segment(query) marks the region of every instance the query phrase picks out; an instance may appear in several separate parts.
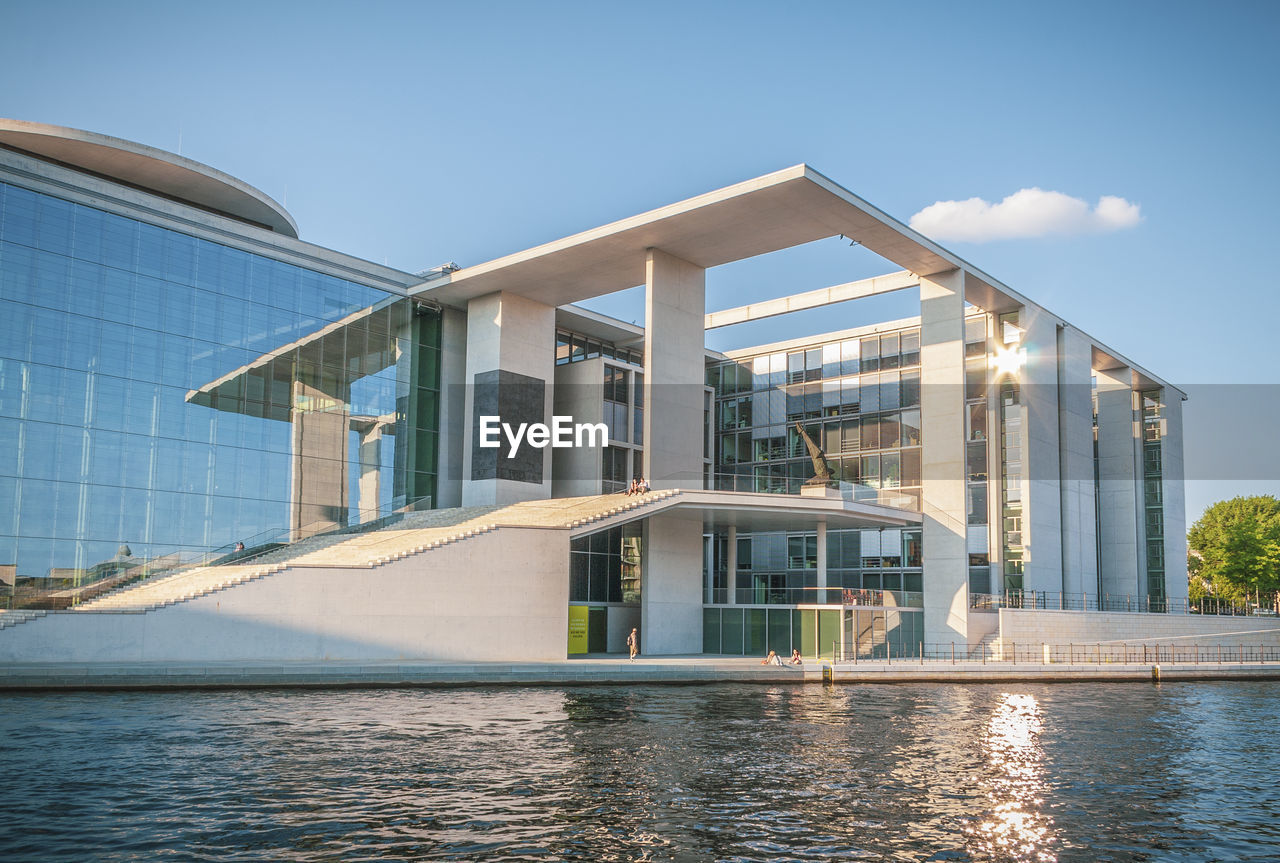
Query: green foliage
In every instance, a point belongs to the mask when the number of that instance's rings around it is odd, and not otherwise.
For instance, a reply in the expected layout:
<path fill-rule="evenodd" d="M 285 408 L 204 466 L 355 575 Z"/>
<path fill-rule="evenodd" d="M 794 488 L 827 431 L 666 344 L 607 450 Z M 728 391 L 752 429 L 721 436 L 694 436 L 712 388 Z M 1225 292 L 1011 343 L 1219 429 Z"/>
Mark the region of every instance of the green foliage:
<path fill-rule="evenodd" d="M 1243 600 L 1260 594 L 1264 598 L 1280 590 L 1280 500 L 1272 496 L 1253 496 L 1221 501 L 1208 508 L 1188 532 L 1190 593 L 1193 601 L 1208 595 L 1234 600 Z"/>

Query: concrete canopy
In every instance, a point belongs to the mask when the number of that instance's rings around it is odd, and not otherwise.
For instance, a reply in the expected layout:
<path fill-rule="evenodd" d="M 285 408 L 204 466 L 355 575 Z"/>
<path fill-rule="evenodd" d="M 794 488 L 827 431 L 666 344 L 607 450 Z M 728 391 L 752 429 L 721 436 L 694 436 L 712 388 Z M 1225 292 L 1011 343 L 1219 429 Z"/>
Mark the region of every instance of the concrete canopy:
<path fill-rule="evenodd" d="M 809 167 L 802 164 L 459 271 L 420 287 L 421 295 L 458 308 L 471 299 L 499 291 L 523 295 L 549 305 L 562 306 L 644 284 L 646 251 L 655 248 L 700 267 L 708 268 L 843 234 L 913 274 L 924 275 L 962 268 L 970 275 L 968 302 L 994 312 L 1026 303 L 1024 298 Z"/>
<path fill-rule="evenodd" d="M 229 175 L 190 159 L 131 141 L 67 127 L 0 118 L 0 146 L 23 152 L 209 211 L 253 224 L 294 239 L 298 237 L 297 224 L 282 206 L 264 193 Z"/>
<path fill-rule="evenodd" d="M 571 535 L 576 537 L 656 515 L 672 516 L 701 522 L 706 530 L 723 529 L 730 526 L 746 531 L 812 530 L 820 521 L 832 528 L 855 528 L 870 529 L 915 527 L 921 524 L 921 514 L 910 510 L 876 503 L 825 498 L 811 498 L 794 495 L 704 490 L 683 490 L 671 497 L 618 515 L 573 528 Z"/>

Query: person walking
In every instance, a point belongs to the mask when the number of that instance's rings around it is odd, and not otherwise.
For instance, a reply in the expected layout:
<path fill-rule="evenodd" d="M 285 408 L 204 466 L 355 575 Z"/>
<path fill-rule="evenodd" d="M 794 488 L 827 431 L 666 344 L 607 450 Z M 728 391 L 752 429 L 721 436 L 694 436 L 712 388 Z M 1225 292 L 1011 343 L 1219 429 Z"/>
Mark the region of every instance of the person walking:
<path fill-rule="evenodd" d="M 626 641 L 630 654 L 629 658 L 633 661 L 639 653 L 638 646 L 638 636 L 637 629 L 633 628 Z"/>

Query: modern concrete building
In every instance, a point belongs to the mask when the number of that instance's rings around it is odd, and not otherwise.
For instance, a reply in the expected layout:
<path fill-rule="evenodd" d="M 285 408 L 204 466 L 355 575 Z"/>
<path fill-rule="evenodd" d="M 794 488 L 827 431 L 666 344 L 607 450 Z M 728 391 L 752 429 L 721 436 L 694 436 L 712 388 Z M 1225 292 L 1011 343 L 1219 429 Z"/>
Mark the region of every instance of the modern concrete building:
<path fill-rule="evenodd" d="M 997 607 L 1030 604 L 1093 614 L 1186 608 L 1180 390 L 802 164 L 479 265 L 408 274 L 305 243 L 283 207 L 240 181 L 173 154 L 85 131 L 0 120 L 0 559 L 12 624 L 29 608 L 67 610 L 0 635 L 0 657 L 207 659 L 542 658 L 620 650 L 634 626 L 647 653 L 909 654 L 944 644 L 966 648 L 999 636 Z M 843 234 L 885 259 L 887 274 L 708 314 L 705 270 Z M 833 304 L 830 332 L 721 354 L 706 349 L 705 330 Z M 867 326 L 840 303 L 901 290 L 919 291 L 919 316 Z M 643 284 L 647 296 L 644 328 L 584 309 L 576 303 Z M 607 428 L 609 439 L 553 448 L 528 429 L 558 417 Z M 486 417 L 526 432 L 518 445 L 486 446 Z M 821 449 L 832 476 L 818 483 L 806 436 Z M 649 479 L 653 494 L 618 495 L 634 475 Z"/>

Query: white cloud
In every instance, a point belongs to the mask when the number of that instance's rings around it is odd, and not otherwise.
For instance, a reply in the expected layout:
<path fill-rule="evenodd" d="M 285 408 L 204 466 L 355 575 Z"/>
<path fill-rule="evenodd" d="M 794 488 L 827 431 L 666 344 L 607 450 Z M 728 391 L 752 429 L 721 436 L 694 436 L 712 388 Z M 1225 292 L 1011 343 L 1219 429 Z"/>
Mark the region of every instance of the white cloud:
<path fill-rule="evenodd" d="M 1117 196 L 1103 196 L 1092 210 L 1086 201 L 1057 192 L 1034 187 L 1022 189 L 994 204 L 976 197 L 961 201 L 939 201 L 923 209 L 910 218 L 910 227 L 936 240 L 983 242 L 1000 239 L 1038 237 L 1056 234 L 1075 234 L 1118 230 L 1135 226 L 1141 221 L 1140 206 Z"/>

